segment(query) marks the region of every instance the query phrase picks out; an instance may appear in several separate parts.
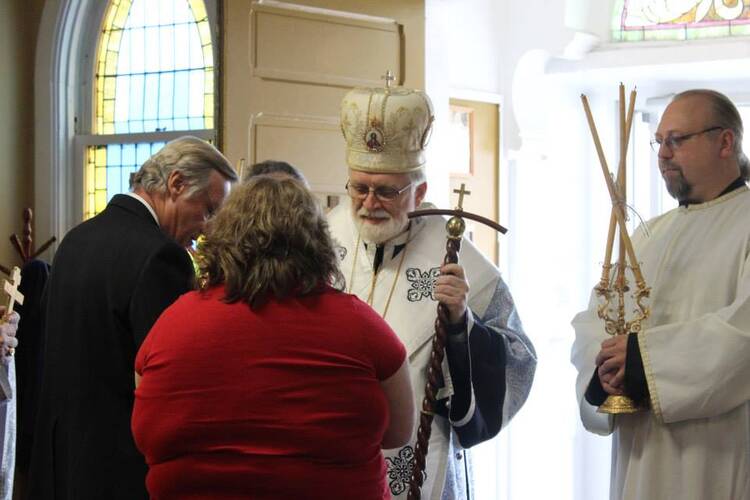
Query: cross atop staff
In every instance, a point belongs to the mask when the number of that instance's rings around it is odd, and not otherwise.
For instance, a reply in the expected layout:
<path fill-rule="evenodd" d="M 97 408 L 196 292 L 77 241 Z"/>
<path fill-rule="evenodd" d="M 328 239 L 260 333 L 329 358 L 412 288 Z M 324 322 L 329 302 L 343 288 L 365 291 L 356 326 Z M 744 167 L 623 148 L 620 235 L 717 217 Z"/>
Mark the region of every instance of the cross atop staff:
<path fill-rule="evenodd" d="M 16 265 L 11 272 L 12 283 L 4 279 L 4 290 L 8 295 L 8 301 L 6 305 L 6 312 L 0 319 L 0 324 L 5 323 L 13 312 L 15 303 L 23 304 L 24 298 L 18 289 L 21 282 L 21 273 L 19 268 Z M 0 377 L 0 391 L 4 393 L 6 400 L 12 394 L 9 383 L 1 377 Z M 6 355 L 9 356 L 13 356 L 15 352 L 14 347 L 8 347 Z"/>
<path fill-rule="evenodd" d="M 396 79 L 394 74 L 393 74 L 391 70 L 387 70 L 386 74 L 384 76 L 380 77 L 385 80 L 385 85 L 387 89 L 390 89 L 392 84 L 395 80 Z"/>
<path fill-rule="evenodd" d="M 453 192 L 459 194 L 459 198 L 458 203 L 456 210 L 462 211 L 464 195 L 470 195 L 471 193 L 472 192 L 466 190 L 465 187 L 465 183 L 462 183 L 459 189 L 454 189 Z"/>
<path fill-rule="evenodd" d="M 8 299 L 6 312 L 6 316 L 9 316 L 13 311 L 15 303 L 22 305 L 24 300 L 23 295 L 18 291 L 21 281 L 21 275 L 19 267 L 13 267 L 11 275 L 12 282 L 5 280 L 4 286 L 4 290 L 8 295 Z M 6 318 L 1 318 L 0 323 L 4 322 Z"/>

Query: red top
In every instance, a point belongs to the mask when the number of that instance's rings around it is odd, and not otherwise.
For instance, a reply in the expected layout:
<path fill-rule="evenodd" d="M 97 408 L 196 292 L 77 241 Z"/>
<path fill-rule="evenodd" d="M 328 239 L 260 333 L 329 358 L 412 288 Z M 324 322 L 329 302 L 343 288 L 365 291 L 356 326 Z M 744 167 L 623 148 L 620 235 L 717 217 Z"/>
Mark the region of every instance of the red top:
<path fill-rule="evenodd" d="M 214 288 L 204 293 L 191 292 L 182 296 L 159 317 L 136 356 L 136 370 L 143 377 L 135 393 L 132 428 L 136 443 L 150 467 L 145 484 L 153 499 L 245 498 L 262 499 L 303 498 L 390 499 L 385 478 L 386 469 L 380 446 L 388 421 L 387 402 L 378 382 L 392 376 L 407 356 L 402 342 L 375 312 L 354 296 L 326 288 L 321 294 L 282 301 L 272 300 L 255 312 L 242 302 L 231 304 L 222 303 L 223 288 Z"/>

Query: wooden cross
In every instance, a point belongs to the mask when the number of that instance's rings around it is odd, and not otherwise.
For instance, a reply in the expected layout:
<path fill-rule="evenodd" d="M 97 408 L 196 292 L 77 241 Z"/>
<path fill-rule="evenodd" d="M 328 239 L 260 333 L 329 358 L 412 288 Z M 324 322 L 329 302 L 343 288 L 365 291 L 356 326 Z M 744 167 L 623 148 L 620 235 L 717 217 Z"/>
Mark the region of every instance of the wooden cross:
<path fill-rule="evenodd" d="M 387 70 L 386 74 L 382 77 L 381 78 L 385 80 L 385 84 L 387 89 L 390 89 L 391 87 L 392 82 L 395 81 L 395 77 L 391 70 Z"/>
<path fill-rule="evenodd" d="M 465 187 L 465 183 L 462 183 L 460 189 L 454 189 L 453 192 L 459 194 L 458 207 L 457 205 L 456 210 L 463 210 L 462 205 L 463 207 L 463 201 L 464 195 L 470 195 L 471 193 L 472 192 L 466 190 Z"/>
<path fill-rule="evenodd" d="M 0 322 L 4 322 L 7 316 L 13 313 L 15 303 L 22 305 L 24 300 L 23 295 L 18 291 L 21 281 L 21 275 L 20 270 L 17 266 L 12 269 L 12 283 L 5 280 L 4 286 L 4 290 L 8 295 L 7 307 L 5 317 Z"/>
<path fill-rule="evenodd" d="M 18 253 L 21 259 L 24 264 L 38 256 L 48 248 L 56 241 L 56 237 L 52 237 L 40 247 L 34 251 L 32 248 L 32 223 L 33 213 L 30 208 L 26 208 L 23 213 L 24 228 L 23 231 L 23 238 L 21 238 L 15 233 L 10 236 L 10 241 Z M 11 274 L 3 268 L 2 271 L 9 275 Z"/>

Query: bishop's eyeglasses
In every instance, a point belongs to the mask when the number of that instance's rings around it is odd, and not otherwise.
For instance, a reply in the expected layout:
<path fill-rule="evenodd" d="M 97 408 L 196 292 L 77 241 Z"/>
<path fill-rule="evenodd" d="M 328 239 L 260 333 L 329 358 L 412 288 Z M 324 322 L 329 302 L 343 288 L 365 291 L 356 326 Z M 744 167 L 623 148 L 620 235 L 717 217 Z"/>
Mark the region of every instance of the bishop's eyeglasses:
<path fill-rule="evenodd" d="M 703 130 L 691 133 L 680 135 L 669 135 L 663 139 L 656 137 L 649 142 L 653 151 L 658 153 L 662 144 L 666 146 L 671 151 L 679 149 L 683 143 L 691 138 L 699 135 L 717 130 L 721 130 L 725 127 L 717 126 L 713 126 Z"/>
<path fill-rule="evenodd" d="M 399 189 L 389 186 L 378 186 L 374 187 L 364 184 L 348 181 L 346 185 L 346 190 L 351 197 L 356 199 L 363 200 L 372 192 L 377 199 L 382 202 L 389 202 L 393 201 L 409 188 L 413 185 L 411 182 Z"/>

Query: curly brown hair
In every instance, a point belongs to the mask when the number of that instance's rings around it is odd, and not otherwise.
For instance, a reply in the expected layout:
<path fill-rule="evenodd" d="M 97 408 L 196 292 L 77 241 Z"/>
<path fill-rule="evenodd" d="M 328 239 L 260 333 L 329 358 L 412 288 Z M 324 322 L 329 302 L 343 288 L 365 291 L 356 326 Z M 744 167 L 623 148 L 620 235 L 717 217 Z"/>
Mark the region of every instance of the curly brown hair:
<path fill-rule="evenodd" d="M 208 225 L 204 240 L 198 248 L 196 262 L 199 272 L 201 290 L 224 282 L 226 302 L 244 301 L 252 308 L 257 308 L 271 295 L 280 299 L 314 293 L 324 285 L 343 281 L 326 220 L 320 205 L 311 192 L 295 179 L 261 175 L 235 187 L 215 217 Z"/>

